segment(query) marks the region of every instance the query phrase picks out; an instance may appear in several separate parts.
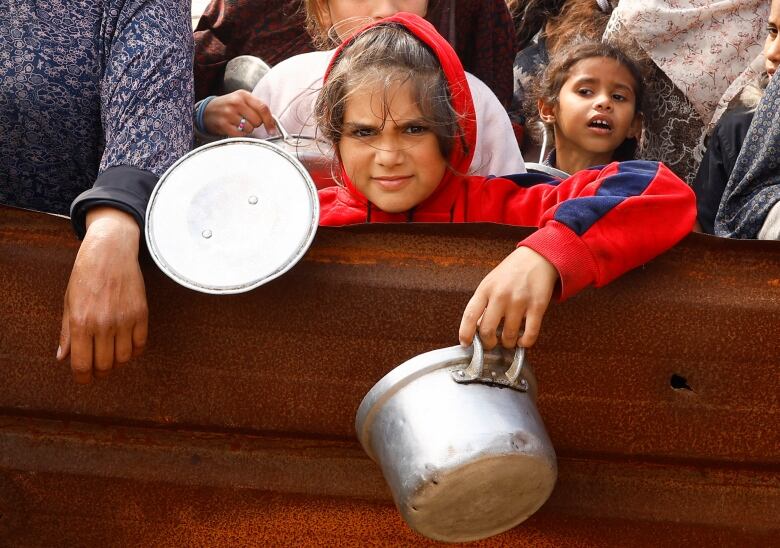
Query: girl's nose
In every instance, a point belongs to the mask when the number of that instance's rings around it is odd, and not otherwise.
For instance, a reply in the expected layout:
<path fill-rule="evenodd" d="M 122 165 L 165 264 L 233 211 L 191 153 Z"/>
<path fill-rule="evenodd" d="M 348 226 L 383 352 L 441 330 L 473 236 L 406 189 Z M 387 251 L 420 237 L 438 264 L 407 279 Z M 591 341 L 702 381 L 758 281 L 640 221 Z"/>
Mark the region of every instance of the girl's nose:
<path fill-rule="evenodd" d="M 394 15 L 401 10 L 397 0 L 376 0 L 373 14 L 374 19 L 380 19 Z"/>
<path fill-rule="evenodd" d="M 768 41 L 765 45 L 764 52 L 765 57 L 769 61 L 774 65 L 777 65 L 780 61 L 780 36 Z"/>
<path fill-rule="evenodd" d="M 382 143 L 378 143 L 374 157 L 376 164 L 387 167 L 401 164 L 403 161 L 403 151 L 400 144 L 391 139 L 384 139 Z"/>
<path fill-rule="evenodd" d="M 596 110 L 604 110 L 608 111 L 612 109 L 612 98 L 608 95 L 599 95 L 596 97 L 595 106 L 594 104 Z"/>

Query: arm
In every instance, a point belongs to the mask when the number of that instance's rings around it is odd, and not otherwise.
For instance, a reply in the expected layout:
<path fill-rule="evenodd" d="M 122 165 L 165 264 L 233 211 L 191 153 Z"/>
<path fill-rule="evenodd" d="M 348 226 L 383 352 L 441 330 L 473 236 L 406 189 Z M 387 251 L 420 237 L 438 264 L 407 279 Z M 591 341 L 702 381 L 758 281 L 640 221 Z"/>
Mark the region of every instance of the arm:
<path fill-rule="evenodd" d="M 84 237 L 66 292 L 58 358 L 63 361 L 69 356 L 77 382 L 90 382 L 93 370 L 97 376 L 107 373 L 115 363 L 123 363 L 144 348 L 147 327 L 146 298 L 137 257 L 146 206 L 151 191 L 159 176 L 191 146 L 192 132 L 189 112 L 192 102 L 191 42 L 189 12 L 183 2 L 128 0 L 115 9 L 106 8 L 101 37 L 103 70 L 101 112 L 105 146 L 98 177 L 93 188 L 81 194 L 72 204 L 71 215 L 77 234 Z"/>
<path fill-rule="evenodd" d="M 489 348 L 495 341 L 495 331 L 502 318 L 511 331 L 501 341 L 506 347 L 514 346 L 515 327 L 525 321 L 526 333 L 519 341 L 524 347 L 535 343 L 542 317 L 551 298 L 556 281 L 560 278 L 559 299 L 564 300 L 589 285 L 602 286 L 625 272 L 650 260 L 675 244 L 691 230 L 695 216 L 695 198 L 688 186 L 660 163 L 635 161 L 611 164 L 599 170 L 584 170 L 563 181 L 536 185 L 524 188 L 507 179 L 493 179 L 481 187 L 490 197 L 481 203 L 495 211 L 501 208 L 500 219 L 482 210 L 479 220 L 497 220 L 517 225 L 537 224 L 540 229 L 518 244 L 520 248 L 485 278 L 466 307 L 460 329 L 460 339 L 465 345 L 470 342 L 481 316 L 480 333 Z M 536 253 L 520 252 L 524 247 Z"/>
<path fill-rule="evenodd" d="M 86 216 L 87 233 L 79 249 L 65 295 L 59 346 L 57 350 L 57 359 L 61 361 L 71 355 L 71 366 L 76 382 L 88 384 L 93 376 L 104 377 L 114 366 L 123 364 L 141 353 L 146 343 L 148 327 L 148 313 L 143 279 L 138 262 L 140 228 L 131 215 L 113 207 L 99 206 L 90 209 Z"/>

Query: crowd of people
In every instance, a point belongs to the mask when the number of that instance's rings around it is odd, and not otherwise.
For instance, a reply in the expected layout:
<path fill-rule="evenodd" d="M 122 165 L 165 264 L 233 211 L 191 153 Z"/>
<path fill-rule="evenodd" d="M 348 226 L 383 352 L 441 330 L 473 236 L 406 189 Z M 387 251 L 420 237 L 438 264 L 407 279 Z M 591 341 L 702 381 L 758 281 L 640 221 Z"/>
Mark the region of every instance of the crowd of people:
<path fill-rule="evenodd" d="M 165 0 L 22 1 L 0 15 L 0 204 L 70 215 L 81 244 L 66 292 L 57 360 L 69 360 L 77 380 L 84 383 L 141 353 L 147 341 L 148 308 L 138 260 L 145 208 L 151 191 L 161 174 L 193 146 L 193 132 L 211 138 L 275 135 L 277 121 L 291 133 L 328 140 L 339 165 L 338 185 L 320 189 L 321 225 L 340 225 L 373 222 L 492 222 L 539 227 L 482 281 L 464 310 L 458 338 L 467 345 L 478 331 L 486 347 L 533 345 L 551 298 L 565 299 L 590 285 L 601 286 L 671 247 L 693 229 L 731 238 L 780 239 L 780 182 L 775 155 L 780 145 L 779 85 L 772 77 L 780 60 L 780 1 L 600 0 L 213 0 L 192 35 L 188 3 Z M 252 89 L 221 93 L 225 65 L 233 56 L 255 54 L 273 67 Z"/>

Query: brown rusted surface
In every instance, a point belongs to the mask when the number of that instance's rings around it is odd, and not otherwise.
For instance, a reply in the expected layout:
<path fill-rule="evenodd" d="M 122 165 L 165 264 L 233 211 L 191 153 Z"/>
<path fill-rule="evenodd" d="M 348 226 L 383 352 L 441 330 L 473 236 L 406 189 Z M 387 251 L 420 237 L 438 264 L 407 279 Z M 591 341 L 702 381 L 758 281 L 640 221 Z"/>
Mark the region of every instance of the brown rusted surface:
<path fill-rule="evenodd" d="M 346 441 L 279 438 L 259 436 L 124 427 L 6 417 L 0 420 L 0 469 L 13 469 L 23 463 L 24 469 L 31 472 L 82 475 L 219 488 L 239 488 L 324 497 L 353 497 L 368 500 L 390 501 L 390 495 L 377 466 L 368 460 L 356 442 Z M 572 458 L 562 457 L 559 461 L 559 482 L 544 511 L 556 515 L 655 521 L 680 521 L 715 527 L 731 524 L 747 530 L 766 531 L 778 527 L 777 518 L 780 514 L 780 477 L 773 471 L 670 463 L 663 464 L 638 461 Z M 733 523 L 735 511 L 740 513 L 739 523 Z"/>
<path fill-rule="evenodd" d="M 282 494 L 244 489 L 219 489 L 89 476 L 68 476 L 3 470 L 0 474 L 0 501 L 12 501 L 1 507 L 0 536 L 13 546 L 148 546 L 164 547 L 199 546 L 454 546 L 429 541 L 411 531 L 390 503 L 339 498 Z M 468 545 L 479 547 L 508 546 L 594 548 L 637 546 L 716 546 L 721 547 L 770 546 L 777 541 L 772 532 L 735 528 L 603 518 L 596 519 L 552 514 L 544 508 L 521 526 L 490 539 Z"/>
<path fill-rule="evenodd" d="M 490 225 L 454 226 L 381 226 L 321 230 L 305 259 L 285 276 L 250 293 L 232 296 L 201 295 L 173 284 L 148 261 L 145 270 L 151 315 L 151 337 L 147 355 L 89 387 L 76 386 L 55 359 L 62 297 L 77 246 L 66 220 L 0 207 L 0 371 L 0 415 L 6 415 L 0 441 L 7 448 L 0 469 L 121 478 L 129 482 L 167 481 L 229 490 L 234 479 L 237 487 L 326 496 L 386 497 L 380 477 L 354 443 L 353 416 L 364 393 L 388 370 L 417 353 L 455 344 L 461 312 L 477 283 L 528 230 Z M 777 521 L 780 479 L 780 244 L 773 242 L 733 242 L 693 234 L 670 252 L 602 289 L 590 290 L 548 311 L 540 340 L 529 355 L 540 384 L 539 406 L 561 460 L 561 476 L 544 520 L 556 515 L 683 523 L 757 530 Z M 189 452 L 206 445 L 209 467 L 188 469 Z M 253 483 L 239 472 L 248 461 L 261 469 Z M 684 379 L 690 389 L 671 388 L 674 374 Z M 57 464 L 58 451 L 70 456 Z M 220 470 L 230 470 L 219 484 Z"/>

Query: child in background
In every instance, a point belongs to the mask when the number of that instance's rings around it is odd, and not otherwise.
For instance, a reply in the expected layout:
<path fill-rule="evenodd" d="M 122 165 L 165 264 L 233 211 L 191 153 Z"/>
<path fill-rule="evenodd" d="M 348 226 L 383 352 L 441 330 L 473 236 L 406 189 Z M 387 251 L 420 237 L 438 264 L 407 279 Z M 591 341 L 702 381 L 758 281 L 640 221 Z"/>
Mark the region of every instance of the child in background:
<path fill-rule="evenodd" d="M 232 137 L 250 135 L 265 139 L 275 127 L 272 115 L 277 117 L 285 129 L 291 134 L 316 137 L 316 125 L 313 118 L 314 104 L 322 84 L 322 78 L 333 54 L 331 50 L 312 52 L 295 56 L 276 65 L 261 79 L 252 94 L 238 93 L 239 103 L 234 102 L 235 94 L 214 99 L 202 107 L 202 119 L 207 133 Z M 506 111 L 494 94 L 481 80 L 468 73 L 467 77 L 472 90 L 479 129 L 470 171 L 482 175 L 525 172 L 524 162 L 510 121 Z M 304 4 L 310 33 L 318 36 L 318 41 L 323 42 L 328 36 L 342 41 L 369 22 L 403 11 L 425 16 L 429 0 L 306 0 Z"/>
<path fill-rule="evenodd" d="M 474 107 L 466 76 L 454 51 L 429 23 L 414 15 L 401 13 L 372 25 L 345 42 L 334 54 L 314 111 L 321 131 L 333 144 L 341 164 L 341 185 L 320 190 L 321 225 L 342 225 L 372 222 L 492 222 L 539 227 L 481 282 L 465 310 L 460 329 L 460 343 L 469 345 L 477 329 L 487 349 L 497 344 L 497 327 L 503 322 L 502 344 L 506 347 L 531 346 L 536 340 L 544 313 L 554 292 L 562 301 L 590 284 L 601 286 L 668 249 L 689 232 L 696 216 L 693 192 L 663 165 L 651 162 L 623 162 L 583 171 L 562 181 L 542 175 L 522 174 L 499 179 L 465 175 L 473 154 L 476 132 Z"/>
<path fill-rule="evenodd" d="M 642 105 L 644 90 L 642 75 L 637 64 L 616 47 L 600 42 L 585 42 L 559 51 L 553 58 L 536 83 L 535 106 L 548 134 L 553 136 L 554 150 L 543 162 L 566 173 L 573 173 L 592 166 L 633 159 L 642 129 Z"/>

